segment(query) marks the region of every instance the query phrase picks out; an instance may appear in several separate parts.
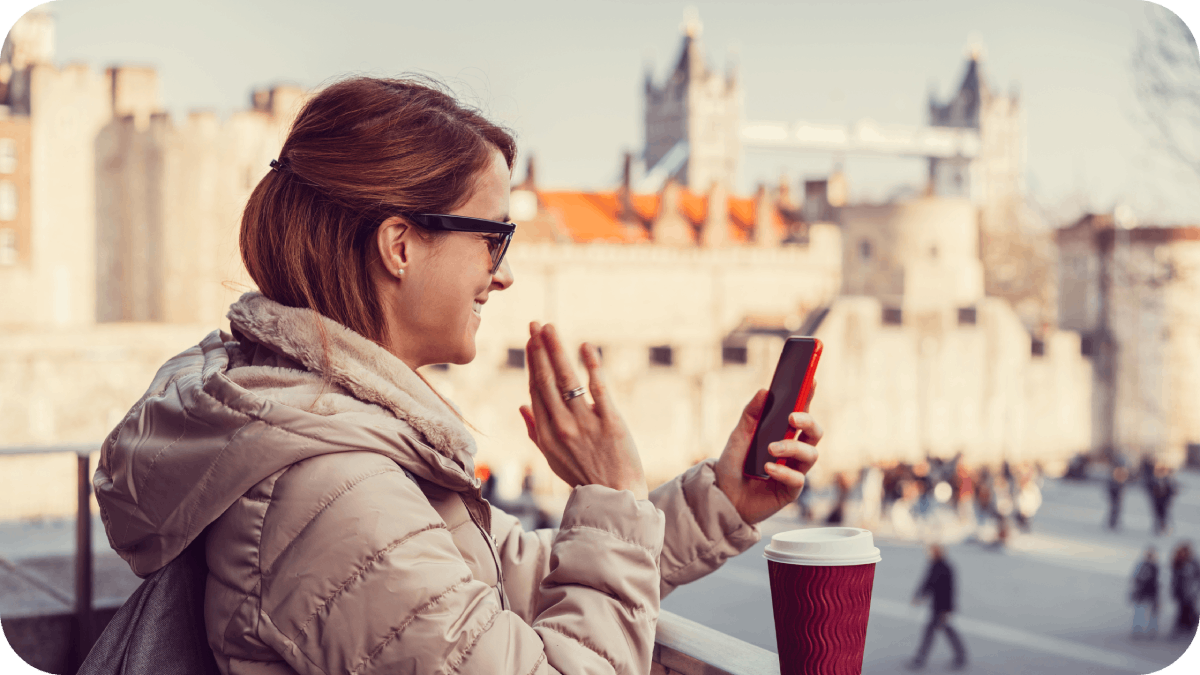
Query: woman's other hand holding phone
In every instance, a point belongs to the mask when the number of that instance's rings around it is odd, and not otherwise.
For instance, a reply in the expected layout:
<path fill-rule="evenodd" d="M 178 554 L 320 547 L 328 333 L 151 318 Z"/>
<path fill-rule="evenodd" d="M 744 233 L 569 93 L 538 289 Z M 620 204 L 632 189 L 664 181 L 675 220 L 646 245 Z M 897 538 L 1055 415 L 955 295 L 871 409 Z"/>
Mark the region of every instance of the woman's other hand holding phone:
<path fill-rule="evenodd" d="M 589 377 L 588 387 L 593 404 L 580 395 L 564 402 L 562 394 L 580 387 L 581 383 L 552 325 L 541 326 L 535 322 L 530 325 L 530 338 L 526 346 L 526 357 L 532 406 L 520 406 L 529 436 L 546 458 L 552 470 L 571 486 L 598 484 L 618 490 L 631 490 L 637 499 L 647 499 L 648 490 L 640 457 L 628 428 L 610 399 L 602 376 L 598 354 L 593 346 L 585 344 L 579 349 Z"/>
<path fill-rule="evenodd" d="M 766 481 L 749 479 L 743 475 L 743 465 L 768 395 L 767 389 L 761 389 L 752 398 L 745 408 L 715 467 L 717 485 L 729 498 L 745 522 L 755 524 L 766 519 L 797 498 L 805 483 L 806 475 L 819 457 L 815 447 L 823 436 L 823 429 L 808 412 L 792 412 L 787 420 L 794 431 L 788 439 L 773 442 L 769 447 L 776 461 L 767 463 L 766 469 L 771 480 Z M 795 431 L 802 432 L 798 441 Z"/>

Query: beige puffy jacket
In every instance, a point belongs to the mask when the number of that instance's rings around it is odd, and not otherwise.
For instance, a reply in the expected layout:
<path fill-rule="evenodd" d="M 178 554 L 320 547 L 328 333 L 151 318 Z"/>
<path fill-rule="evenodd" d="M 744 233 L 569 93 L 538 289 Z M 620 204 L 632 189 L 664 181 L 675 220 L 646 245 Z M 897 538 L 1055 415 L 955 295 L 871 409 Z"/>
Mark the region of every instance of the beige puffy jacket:
<path fill-rule="evenodd" d="M 411 369 L 376 344 L 310 311 L 286 307 L 250 292 L 230 309 L 232 335 L 217 331 L 162 366 L 147 393 L 105 441 L 94 483 L 109 541 L 141 577 L 155 572 L 204 532 L 209 573 L 205 606 L 208 640 L 223 674 L 441 673 L 644 673 L 649 671 L 660 598 L 676 586 L 707 574 L 758 540 L 758 530 L 744 523 L 715 482 L 710 462 L 698 465 L 639 501 L 630 492 L 586 485 L 573 490 L 558 530 L 522 531 L 517 520 L 483 501 L 473 470 L 474 440 L 454 414 Z M 324 362 L 318 320 L 326 328 L 329 360 Z"/>

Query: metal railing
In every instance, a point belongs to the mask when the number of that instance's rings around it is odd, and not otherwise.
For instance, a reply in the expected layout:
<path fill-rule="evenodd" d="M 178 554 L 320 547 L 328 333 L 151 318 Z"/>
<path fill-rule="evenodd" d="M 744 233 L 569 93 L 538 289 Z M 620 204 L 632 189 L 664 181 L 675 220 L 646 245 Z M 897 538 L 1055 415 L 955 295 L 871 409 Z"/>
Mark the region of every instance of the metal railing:
<path fill-rule="evenodd" d="M 776 654 L 665 610 L 660 612 L 652 661 L 652 675 L 779 675 L 780 669 Z M 76 457 L 76 474 L 77 500 L 74 565 L 74 637 L 68 672 L 74 672 L 90 651 L 96 638 L 93 592 L 94 577 L 92 539 L 90 455 L 100 449 L 97 444 L 0 448 L 0 456 L 64 453 L 73 453 Z"/>
<path fill-rule="evenodd" d="M 0 447 L 0 456 L 64 453 L 73 453 L 76 457 L 76 515 L 74 569 L 74 632 L 73 649 L 69 662 L 73 673 L 88 654 L 96 638 L 94 627 L 93 585 L 94 575 L 92 539 L 90 454 L 99 450 L 99 444 L 77 444 L 77 445 Z"/>

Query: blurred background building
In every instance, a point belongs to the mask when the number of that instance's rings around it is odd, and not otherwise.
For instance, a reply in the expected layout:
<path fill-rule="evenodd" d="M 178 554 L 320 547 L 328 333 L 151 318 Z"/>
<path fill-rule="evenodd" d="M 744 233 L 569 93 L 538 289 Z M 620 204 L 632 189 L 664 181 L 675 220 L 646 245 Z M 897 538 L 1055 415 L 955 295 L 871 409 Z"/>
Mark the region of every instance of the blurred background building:
<path fill-rule="evenodd" d="M 487 304 L 475 363 L 430 369 L 429 377 L 481 431 L 479 458 L 497 471 L 501 491 L 516 492 L 526 466 L 534 467 L 541 486 L 558 485 L 528 439 L 516 408 L 528 396 L 523 350 L 529 320 L 555 322 L 570 345 L 586 340 L 601 346 L 614 391 L 654 480 L 666 479 L 696 460 L 719 453 L 744 404 L 770 377 L 785 336 L 811 333 L 826 343 L 813 410 L 828 430 L 816 476 L 880 460 L 963 454 L 974 464 L 1020 461 L 1063 462 L 1077 452 L 1152 453 L 1176 465 L 1200 438 L 1200 385 L 1188 353 L 1200 289 L 1168 262 L 1189 257 L 1200 228 L 1113 228 L 1093 214 L 1057 235 L 1062 258 L 1025 200 L 1023 115 L 1019 97 L 990 89 L 979 50 L 970 53 L 958 91 L 944 103 L 931 96 L 926 127 L 745 121 L 737 72 L 716 73 L 706 63 L 699 20 L 686 20 L 677 60 L 663 79 L 645 73 L 645 146 L 624 160 L 622 182 L 603 192 L 541 190 L 532 159 L 512 192 L 512 217 L 520 224 L 509 257 L 517 282 Z M 0 55 L 0 426 L 4 445 L 98 442 L 141 395 L 159 364 L 221 325 L 229 303 L 251 287 L 236 248 L 241 206 L 276 154 L 306 92 L 290 85 L 253 92 L 251 106 L 224 120 L 200 111 L 178 120 L 162 112 L 153 68 L 54 66 L 52 18 L 35 10 L 14 27 Z M 926 157 L 926 189 L 882 203 L 853 202 L 836 158 L 856 153 Z M 732 194 L 745 147 L 828 151 L 832 168 L 826 177 L 760 186 L 752 196 Z M 50 496 L 31 495 L 0 518 L 46 509 Z M 0 472 L 0 481 L 21 482 L 28 469 Z M 1118 267 L 1139 279 L 1132 286 L 1112 275 Z"/>

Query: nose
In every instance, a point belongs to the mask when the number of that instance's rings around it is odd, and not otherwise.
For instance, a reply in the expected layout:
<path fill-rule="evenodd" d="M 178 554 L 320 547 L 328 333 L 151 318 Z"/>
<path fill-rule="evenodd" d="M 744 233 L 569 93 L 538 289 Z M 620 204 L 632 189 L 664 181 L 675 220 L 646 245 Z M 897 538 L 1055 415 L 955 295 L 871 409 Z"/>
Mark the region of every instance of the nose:
<path fill-rule="evenodd" d="M 496 272 L 492 277 L 492 288 L 495 290 L 504 290 L 511 286 L 514 282 L 515 278 L 506 256 L 499 267 Z"/>

